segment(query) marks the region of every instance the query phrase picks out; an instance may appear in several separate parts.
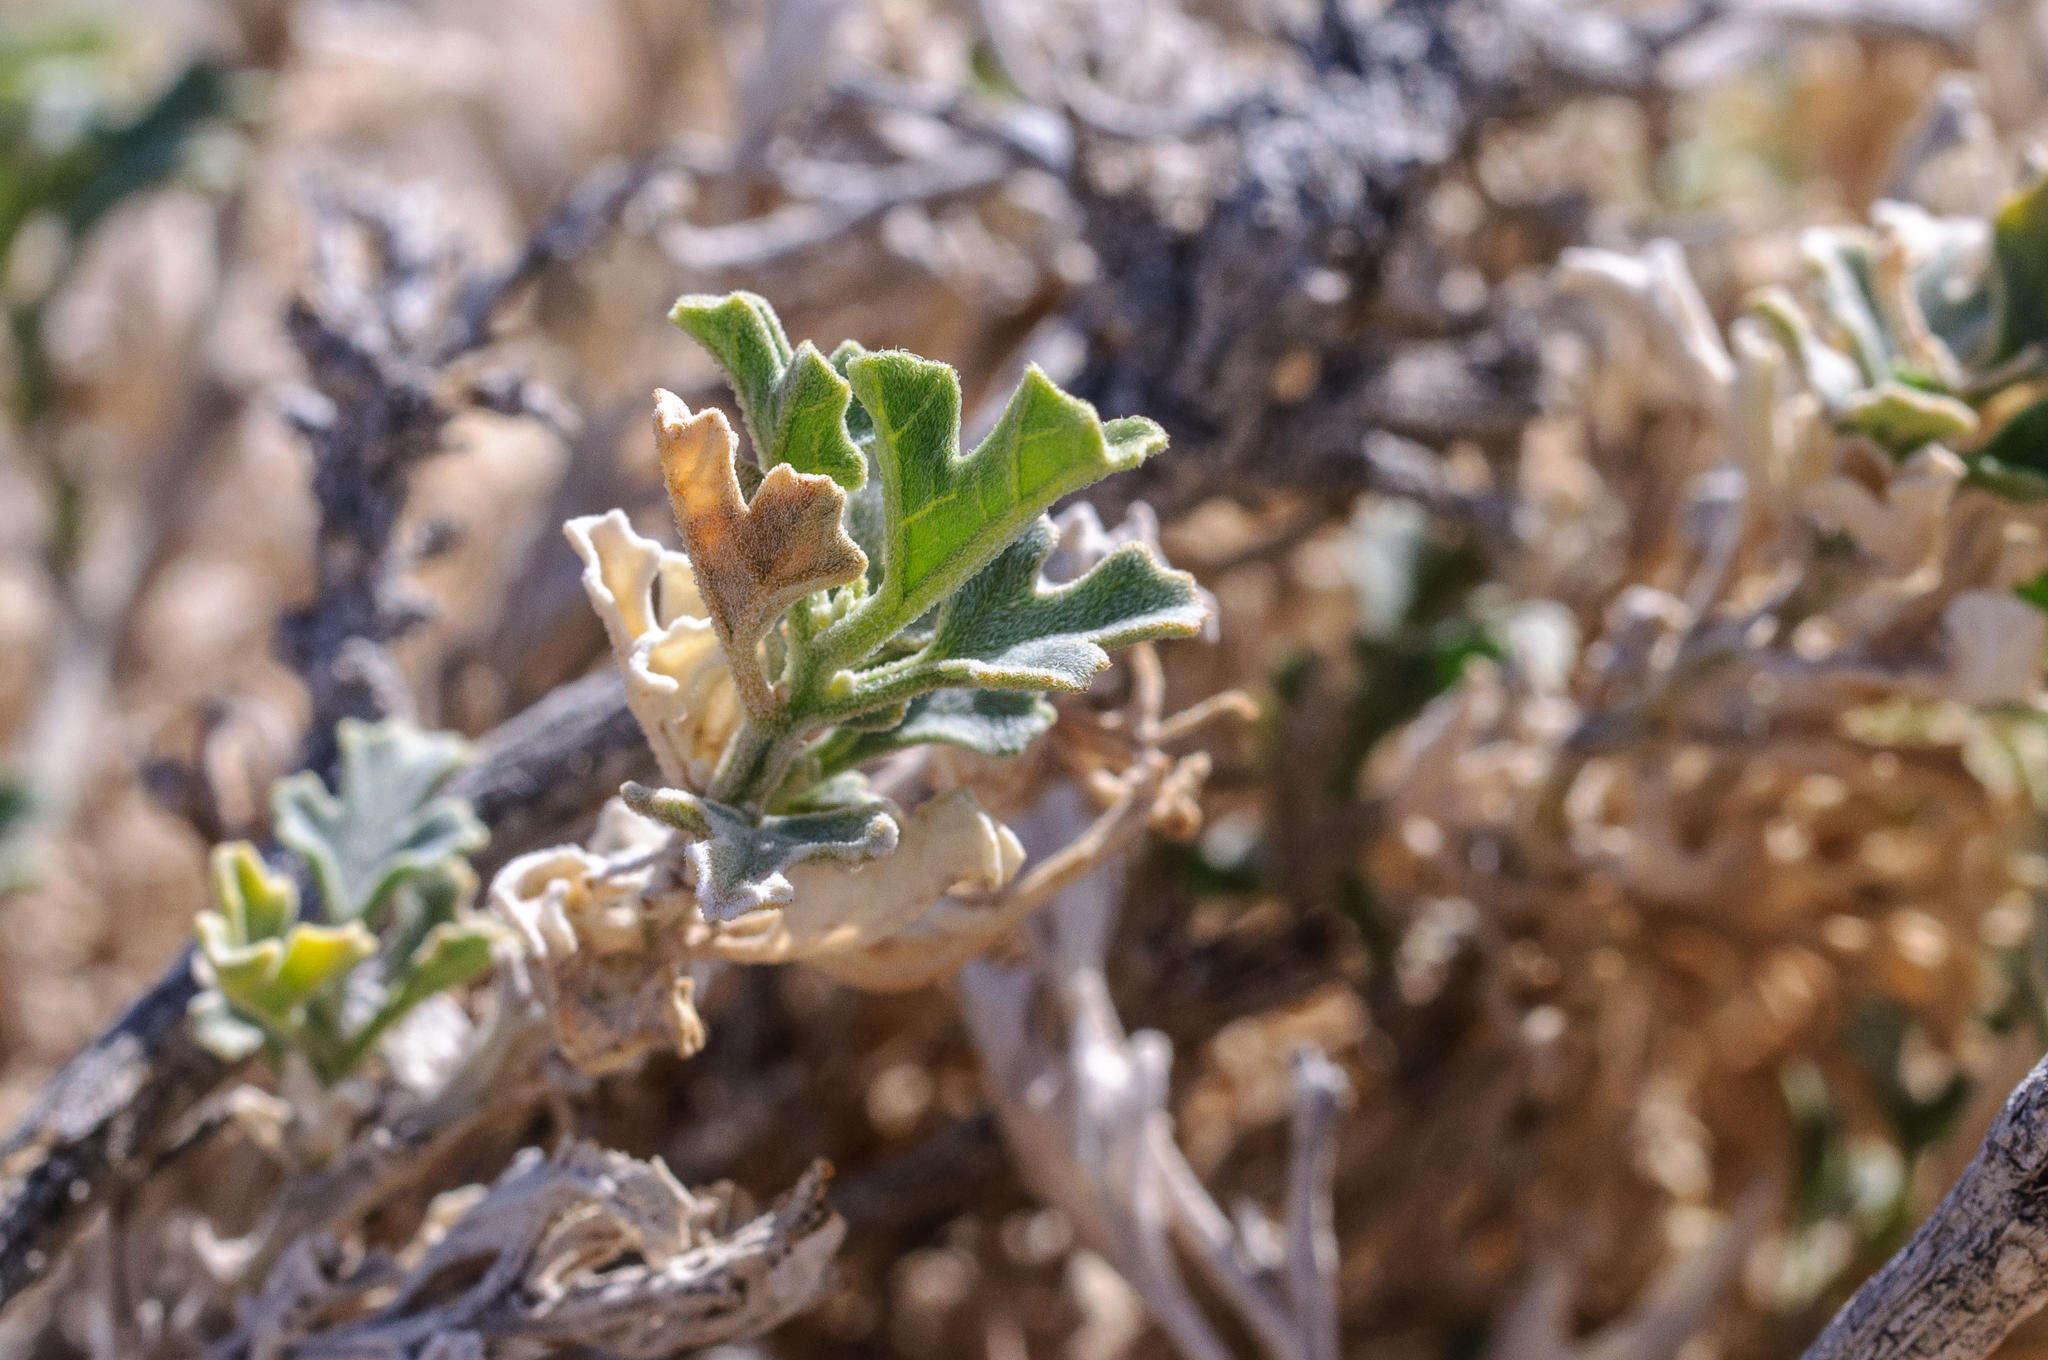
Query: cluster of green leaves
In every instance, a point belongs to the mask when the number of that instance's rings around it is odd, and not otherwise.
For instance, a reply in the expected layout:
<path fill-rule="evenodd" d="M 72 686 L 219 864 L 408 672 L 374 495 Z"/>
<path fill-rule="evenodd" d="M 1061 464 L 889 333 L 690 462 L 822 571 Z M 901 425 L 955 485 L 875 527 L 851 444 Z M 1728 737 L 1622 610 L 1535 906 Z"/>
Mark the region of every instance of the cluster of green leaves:
<path fill-rule="evenodd" d="M 345 719 L 336 731 L 342 759 L 334 792 L 308 772 L 277 782 L 271 797 L 277 839 L 303 862 L 319 911 L 302 919 L 299 881 L 271 870 L 246 841 L 218 846 L 212 856 L 214 908 L 201 912 L 195 925 L 208 983 L 193 1003 L 190 1017 L 203 1043 L 234 1061 L 264 1048 L 275 1058 L 296 1053 L 321 1081 L 331 1084 L 353 1071 L 382 1034 L 408 1011 L 439 991 L 465 984 L 490 969 L 495 930 L 469 912 L 477 881 L 464 856 L 484 845 L 488 834 L 466 804 L 443 791 L 467 757 L 460 740 L 391 722 L 373 725 Z"/>
<path fill-rule="evenodd" d="M 1053 722 L 1047 691 L 1080 691 L 1109 660 L 1106 649 L 1199 630 L 1205 606 L 1191 577 L 1164 567 L 1144 544 L 1124 545 L 1072 581 L 1049 585 L 1041 570 L 1058 537 L 1047 511 L 1057 500 L 1161 451 L 1166 435 L 1149 419 L 1104 420 L 1033 367 L 992 429 L 971 451 L 962 452 L 960 382 L 951 367 L 899 351 L 870 352 L 849 341 L 827 356 L 808 342 L 793 346 L 765 300 L 741 293 L 681 298 L 671 318 L 705 347 L 730 376 L 752 449 L 738 479 L 750 495 L 779 466 L 832 484 L 843 501 L 836 530 L 859 548 L 845 579 L 798 597 L 766 632 L 771 702 L 741 723 L 705 792 L 628 788 L 628 800 L 693 837 L 701 904 L 715 918 L 787 898 L 783 868 L 812 857 L 862 858 L 892 849 L 897 828 L 888 805 L 869 794 L 856 767 L 890 751 L 931 741 L 1013 755 Z"/>
<path fill-rule="evenodd" d="M 1930 443 L 1941 443 L 1966 458 L 1974 482 L 2018 499 L 2048 499 L 2048 178 L 2010 197 L 1990 224 L 1987 252 L 1984 223 L 1968 219 L 1936 218 L 1902 210 L 1897 229 L 1903 250 L 1891 250 L 1867 232 L 1817 229 L 1805 238 L 1812 283 L 1810 307 L 1783 289 L 1764 289 L 1750 307 L 1774 332 L 1840 429 L 1860 433 L 1902 459 Z"/>

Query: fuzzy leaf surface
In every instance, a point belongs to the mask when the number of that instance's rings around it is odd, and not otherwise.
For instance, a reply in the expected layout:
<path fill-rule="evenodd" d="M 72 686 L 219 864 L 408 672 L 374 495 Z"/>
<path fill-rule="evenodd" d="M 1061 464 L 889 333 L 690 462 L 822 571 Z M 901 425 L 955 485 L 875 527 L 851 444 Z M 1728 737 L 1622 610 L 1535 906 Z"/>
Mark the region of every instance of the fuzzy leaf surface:
<path fill-rule="evenodd" d="M 665 391 L 657 393 L 655 428 L 667 491 L 688 551 L 689 561 L 733 671 L 752 712 L 764 712 L 770 701 L 755 652 L 762 638 L 793 603 L 809 594 L 858 579 L 865 573 L 868 560 L 841 525 L 847 494 L 830 476 L 796 471 L 786 462 L 771 467 L 748 503 L 736 478 L 736 441 L 723 413 L 715 409 L 692 414 L 680 399 Z"/>
<path fill-rule="evenodd" d="M 862 485 L 867 463 L 848 432 L 850 389 L 845 379 L 808 340 L 793 348 L 768 302 L 752 293 L 735 292 L 723 296 L 687 295 L 676 302 L 670 319 L 700 343 L 726 371 L 734 387 L 758 463 L 764 473 L 783 463 L 800 472 L 829 476 L 849 491 Z"/>
<path fill-rule="evenodd" d="M 953 745 L 994 757 L 1019 754 L 1056 722 L 1056 709 L 1039 694 L 1030 691 L 948 688 L 922 693 L 909 701 L 901 721 L 886 729 L 859 732 L 834 759 L 835 766 L 851 767 L 897 750 L 924 744 Z"/>
<path fill-rule="evenodd" d="M 306 859 L 321 890 L 327 920 L 338 921 L 375 916 L 399 881 L 482 847 L 489 834 L 465 804 L 440 792 L 467 760 L 467 744 L 449 734 L 425 733 L 398 722 L 371 724 L 345 719 L 336 727 L 341 760 L 337 792 L 331 792 L 311 772 L 290 776 L 274 785 L 272 799 L 277 838 Z"/>
<path fill-rule="evenodd" d="M 847 807 L 751 818 L 741 811 L 678 789 L 653 790 L 629 783 L 620 791 L 625 802 L 637 811 L 671 825 L 692 839 L 683 852 L 696 875 L 698 907 L 708 921 L 725 921 L 764 907 L 788 903 L 794 891 L 785 871 L 799 863 L 819 859 L 858 861 L 891 853 L 897 844 L 898 826 L 891 804 L 873 799 Z"/>
<path fill-rule="evenodd" d="M 1053 502 L 1114 472 L 1133 468 L 1165 446 L 1165 434 L 1149 419 L 1131 418 L 1102 422 L 1090 404 L 1062 392 L 1036 366 L 1029 370 L 989 435 L 969 454 L 960 453 L 960 388 L 952 368 L 899 351 L 854 354 L 846 360 L 847 379 L 874 426 L 874 452 L 884 520 L 882 566 L 874 591 L 838 628 L 858 630 L 876 645 L 918 618 L 991 560 Z"/>
<path fill-rule="evenodd" d="M 1073 582 L 1051 585 L 1042 577 L 1042 563 L 1058 541 L 1052 519 L 1040 515 L 1017 541 L 962 587 L 946 605 L 929 645 L 903 667 L 950 684 L 1003 689 L 1079 691 L 1110 662 L 1106 649 L 1169 636 L 1190 636 L 1200 631 L 1207 610 L 1191 575 L 1161 566 L 1148 546 L 1132 542 L 1114 551 Z"/>

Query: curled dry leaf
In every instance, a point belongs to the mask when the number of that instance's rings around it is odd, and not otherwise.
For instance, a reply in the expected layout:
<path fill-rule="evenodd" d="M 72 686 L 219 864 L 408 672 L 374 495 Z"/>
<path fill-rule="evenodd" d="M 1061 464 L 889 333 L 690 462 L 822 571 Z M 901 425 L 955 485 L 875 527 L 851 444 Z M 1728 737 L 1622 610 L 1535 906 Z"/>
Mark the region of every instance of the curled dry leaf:
<path fill-rule="evenodd" d="M 792 604 L 806 595 L 852 581 L 866 572 L 867 558 L 841 525 L 847 495 L 833 478 L 779 463 L 769 468 L 748 504 L 737 479 L 735 437 L 723 413 L 713 408 L 693 414 L 673 392 L 656 393 L 655 432 L 667 490 L 709 615 L 734 664 L 741 699 L 751 714 L 765 716 L 775 706 L 768 683 L 756 662 L 762 637 Z"/>
<path fill-rule="evenodd" d="M 561 1053 L 580 1070 L 595 1075 L 629 1068 L 651 1052 L 670 1047 L 686 1058 L 703 1046 L 705 1031 L 692 1003 L 694 986 L 672 954 L 673 926 L 642 905 L 654 854 L 667 840 L 667 830 L 615 801 L 605 807 L 590 847 L 564 845 L 520 856 L 499 872 L 489 890 L 490 907 L 514 928 L 535 965 L 531 971 L 536 992 L 550 1018 Z"/>
<path fill-rule="evenodd" d="M 687 557 L 635 532 L 621 510 L 579 518 L 565 524 L 565 534 L 585 565 L 582 581 L 591 603 L 603 621 L 626 686 L 629 705 L 655 753 L 666 782 L 701 792 L 742 715 L 735 684 Z"/>
<path fill-rule="evenodd" d="M 794 896 L 789 906 L 751 912 L 730 921 L 709 920 L 659 850 L 668 843 L 668 828 L 616 802 L 608 806 L 591 848 L 564 846 L 525 855 L 505 866 L 491 886 L 491 904 L 518 932 L 536 961 L 536 987 L 552 1017 L 564 1055 L 592 1073 L 617 1070 L 664 1046 L 690 1054 L 703 1044 L 702 1026 L 691 1006 L 690 968 L 714 960 L 750 963 L 808 962 L 850 981 L 892 989 L 916 986 L 947 971 L 955 950 L 925 950 L 887 970 L 870 970 L 868 955 L 953 896 L 978 903 L 1006 887 L 1023 859 L 1014 836 L 965 790 L 926 801 L 900 818 L 902 830 L 895 852 L 866 862 L 813 861 L 790 868 Z"/>

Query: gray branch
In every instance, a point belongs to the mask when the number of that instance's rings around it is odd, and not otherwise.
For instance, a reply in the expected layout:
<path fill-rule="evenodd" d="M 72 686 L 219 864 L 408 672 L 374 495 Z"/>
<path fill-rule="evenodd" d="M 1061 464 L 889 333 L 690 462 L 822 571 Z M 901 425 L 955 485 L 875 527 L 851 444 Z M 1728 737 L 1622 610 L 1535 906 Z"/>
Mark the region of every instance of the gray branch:
<path fill-rule="evenodd" d="M 2012 1330 L 2048 1302 L 2048 1059 L 2043 1060 L 2015 1087 L 1959 1181 L 1904 1247 L 1860 1288 L 1806 1352 L 1802 1360 L 1974 1360 L 1989 1355 Z"/>

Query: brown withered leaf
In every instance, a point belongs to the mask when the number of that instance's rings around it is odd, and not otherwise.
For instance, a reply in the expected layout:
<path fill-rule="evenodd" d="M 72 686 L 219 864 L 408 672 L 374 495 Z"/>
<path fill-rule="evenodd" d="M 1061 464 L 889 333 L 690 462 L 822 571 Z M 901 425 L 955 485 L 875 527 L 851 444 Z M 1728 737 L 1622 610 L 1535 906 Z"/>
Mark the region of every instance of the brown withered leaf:
<path fill-rule="evenodd" d="M 760 716 L 772 708 L 774 702 L 758 661 L 758 643 L 791 604 L 815 591 L 851 582 L 865 572 L 868 560 L 841 525 L 846 494 L 832 478 L 777 464 L 767 472 L 749 504 L 742 494 L 735 469 L 736 439 L 723 413 L 715 408 L 693 414 L 675 394 L 657 390 L 654 426 L 667 490 L 701 591 L 749 712 Z"/>

